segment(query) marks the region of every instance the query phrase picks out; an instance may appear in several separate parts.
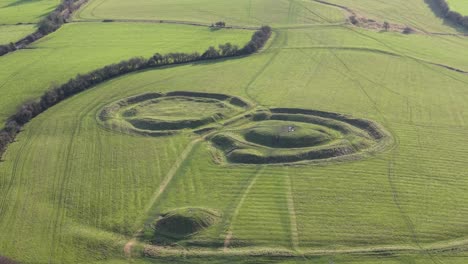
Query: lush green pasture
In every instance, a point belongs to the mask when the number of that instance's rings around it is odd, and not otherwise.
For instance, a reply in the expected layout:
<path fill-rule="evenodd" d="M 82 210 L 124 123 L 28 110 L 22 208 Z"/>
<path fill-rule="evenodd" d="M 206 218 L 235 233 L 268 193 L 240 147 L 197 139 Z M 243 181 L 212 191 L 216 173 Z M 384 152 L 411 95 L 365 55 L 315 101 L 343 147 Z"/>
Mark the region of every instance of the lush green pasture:
<path fill-rule="evenodd" d="M 468 39 L 463 37 L 414 34 L 381 33 L 342 25 L 345 13 L 338 8 L 312 1 L 191 1 L 96 0 L 89 3 L 77 16 L 78 20 L 118 19 L 175 20 L 210 23 L 220 20 L 237 25 L 276 25 L 274 37 L 265 50 L 253 56 L 175 66 L 129 74 L 102 84 L 56 105 L 30 122 L 7 151 L 0 166 L 0 254 L 27 263 L 128 263 L 123 254 L 124 245 L 147 223 L 153 223 L 161 214 L 182 208 L 205 208 L 219 213 L 220 219 L 203 231 L 178 241 L 176 254 L 163 253 L 154 259 L 135 257 L 134 263 L 399 263 L 465 263 L 468 231 L 467 136 L 468 75 L 447 69 L 443 65 L 468 71 Z M 295 165 L 236 165 L 220 162 L 210 142 L 189 133 L 158 137 L 127 134 L 102 128 L 97 119 L 102 108 L 118 100 L 147 92 L 167 92 L 176 90 L 221 93 L 243 97 L 261 106 L 313 109 L 346 114 L 379 122 L 393 135 L 394 145 L 386 151 L 358 161 Z M 0 122 L 4 121 L 22 102 L 38 97 L 53 82 L 60 83 L 77 74 L 134 56 L 148 56 L 154 53 L 203 51 L 207 46 L 230 42 L 242 45 L 250 38 L 252 31 L 232 30 L 211 30 L 207 28 L 153 23 L 101 23 L 85 21 L 69 24 L 26 49 L 0 58 Z M 410 25 L 427 31 L 456 32 L 434 15 L 424 1 L 329 0 L 349 7 L 367 17 Z M 200 110 L 176 109 L 178 115 L 201 115 Z M 279 253 L 304 254 L 300 257 L 267 257 Z M 153 233 L 146 227 L 145 238 L 150 240 Z M 136 254 L 141 250 L 141 245 L 133 247 Z"/>
<path fill-rule="evenodd" d="M 11 42 L 15 42 L 29 34 L 35 31 L 35 26 L 33 25 L 3 25 L 5 26 L 0 26 L 0 43 L 6 44 Z"/>
<path fill-rule="evenodd" d="M 431 1 L 417 0 L 400 0 L 386 1 L 364 0 L 359 1 L 347 0 L 328 0 L 328 2 L 345 6 L 350 7 L 358 13 L 367 17 L 375 19 L 379 21 L 387 21 L 407 25 L 426 32 L 456 32 L 452 25 L 440 17 L 436 16 L 433 10 L 431 10 Z"/>
<path fill-rule="evenodd" d="M 468 15 L 468 2 L 461 0 L 447 0 L 451 10 L 461 13 L 463 15 Z"/>
<path fill-rule="evenodd" d="M 140 19 L 189 21 L 209 23 L 221 20 L 233 25 L 261 25 L 268 24 L 274 26 L 340 23 L 350 14 L 339 8 L 314 1 L 293 0 L 289 1 L 285 0 L 276 1 L 270 0 L 242 0 L 234 1 L 224 0 L 220 1 L 206 0 L 201 1 L 187 0 L 158 0 L 154 1 L 140 0 L 130 2 L 123 0 L 93 0 L 83 10 L 76 15 L 77 19 L 91 20 L 96 19 Z M 386 21 L 410 26 L 426 32 L 451 32 L 457 32 L 441 18 L 436 16 L 429 6 L 428 1 L 418 0 L 403 0 L 385 1 L 365 0 L 361 1 L 345 0 L 330 0 L 326 2 L 351 8 L 360 15 L 382 22 Z"/>
<path fill-rule="evenodd" d="M 65 81 L 79 73 L 84 73 L 111 63 L 115 63 L 136 56 L 143 56 L 148 57 L 157 52 L 161 53 L 176 52 L 202 52 L 209 46 L 229 42 L 242 46 L 250 39 L 251 32 L 239 30 L 223 30 L 211 31 L 207 28 L 177 25 L 168 25 L 137 23 L 74 23 L 65 25 L 60 30 L 44 38 L 30 46 L 31 48 L 18 51 L 8 55 L 0 57 L 0 90 L 3 96 L 0 100 L 0 123 L 4 122 L 8 116 L 14 113 L 18 106 L 28 100 L 37 98 L 53 83 L 61 83 Z"/>
<path fill-rule="evenodd" d="M 280 30 L 268 49 L 260 54 L 245 58 L 194 64 L 130 74 L 101 85 L 57 105 L 30 123 L 8 151 L 0 168 L 1 207 L 0 227 L 3 237 L 0 248 L 4 254 L 25 261 L 49 262 L 98 261 L 118 257 L 129 236 L 158 214 L 182 207 L 210 208 L 222 213 L 222 221 L 203 232 L 179 243 L 183 247 L 196 247 L 223 252 L 223 246 L 228 239 L 227 255 L 258 250 L 270 251 L 297 250 L 306 254 L 332 255 L 315 259 L 319 263 L 426 263 L 432 259 L 446 263 L 463 263 L 463 258 L 449 258 L 430 253 L 374 259 L 370 257 L 386 247 L 418 249 L 455 244 L 466 237 L 466 205 L 468 183 L 464 174 L 468 168 L 465 131 L 468 116 L 464 113 L 468 76 L 420 61 L 408 56 L 418 50 L 418 57 L 446 64 L 462 64 L 462 59 L 449 52 L 443 53 L 438 49 L 446 45 L 462 45 L 464 40 L 453 37 L 435 38 L 355 31 L 340 27 Z M 263 106 L 308 108 L 349 114 L 374 120 L 390 130 L 396 142 L 393 149 L 362 161 L 300 166 L 274 166 L 220 165 L 213 160 L 212 147 L 203 141 L 194 144 L 191 151 L 185 149 L 195 137 L 175 136 L 154 138 L 128 135 L 104 130 L 96 122 L 96 115 L 103 106 L 125 97 L 146 92 L 188 90 L 223 93 L 249 98 Z M 206 259 L 189 258 L 183 261 L 191 263 L 243 261 L 244 258 L 214 256 Z M 160 184 L 183 154 L 188 154 L 165 189 L 158 197 Z M 336 255 L 337 250 L 367 250 L 363 255 Z M 421 43 L 433 43 L 434 57 L 420 48 Z M 279 263 L 299 263 L 303 260 L 277 259 Z M 160 263 L 175 261 L 168 257 L 153 262 Z M 271 259 L 261 259 L 257 262 L 271 263 Z M 389 51 L 403 55 L 390 55 Z"/>
<path fill-rule="evenodd" d="M 338 9 L 325 6 L 312 1 L 307 1 L 295 0 L 291 1 L 283 0 L 260 0 L 256 1 L 244 0 L 233 1 L 227 0 L 216 1 L 210 0 L 197 1 L 193 0 L 182 1 L 164 0 L 149 1 L 147 0 L 138 0 L 130 2 L 123 0 L 115 0 L 107 1 L 101 0 L 92 1 L 76 15 L 76 19 L 140 19 L 163 20 L 173 20 L 212 23 L 219 21 L 225 21 L 228 25 L 268 25 L 272 26 L 283 25 L 307 24 L 339 23 L 344 21 L 344 15 L 342 11 Z"/>
<path fill-rule="evenodd" d="M 34 23 L 38 22 L 41 18 L 45 16 L 54 10 L 56 6 L 60 3 L 60 0 L 0 0 L 0 24 L 6 24 L 29 23 Z"/>

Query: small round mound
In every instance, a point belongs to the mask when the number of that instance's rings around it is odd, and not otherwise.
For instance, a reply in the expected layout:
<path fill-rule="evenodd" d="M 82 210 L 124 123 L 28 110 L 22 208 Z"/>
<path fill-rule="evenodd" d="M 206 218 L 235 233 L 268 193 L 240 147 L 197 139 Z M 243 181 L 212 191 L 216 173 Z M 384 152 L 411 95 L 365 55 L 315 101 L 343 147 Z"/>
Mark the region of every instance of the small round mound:
<path fill-rule="evenodd" d="M 273 148 L 299 148 L 315 146 L 323 144 L 332 140 L 331 136 L 325 132 L 296 123 L 292 123 L 288 124 L 261 124 L 248 130 L 244 135 L 245 140 L 261 145 Z M 266 123 L 269 121 L 261 122 L 262 123 Z"/>
<path fill-rule="evenodd" d="M 161 235 L 172 238 L 179 239 L 193 235 L 219 222 L 221 215 L 216 211 L 204 208 L 181 208 L 166 213 L 162 215 L 162 218 L 157 221 L 154 226 L 155 231 L 155 235 Z"/>

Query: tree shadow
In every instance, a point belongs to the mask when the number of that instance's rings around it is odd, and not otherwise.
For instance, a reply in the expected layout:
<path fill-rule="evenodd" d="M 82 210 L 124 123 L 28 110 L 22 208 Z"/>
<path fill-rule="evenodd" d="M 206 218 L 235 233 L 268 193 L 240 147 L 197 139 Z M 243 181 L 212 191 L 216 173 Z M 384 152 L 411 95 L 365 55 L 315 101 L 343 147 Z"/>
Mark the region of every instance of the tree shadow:
<path fill-rule="evenodd" d="M 468 31 L 467 29 L 465 29 L 461 26 L 456 23 L 453 22 L 446 18 L 445 14 L 442 11 L 434 1 L 435 0 L 424 0 L 424 1 L 426 4 L 432 11 L 437 17 L 443 19 L 443 25 L 449 26 L 455 29 L 457 32 L 462 33 L 467 33 Z"/>

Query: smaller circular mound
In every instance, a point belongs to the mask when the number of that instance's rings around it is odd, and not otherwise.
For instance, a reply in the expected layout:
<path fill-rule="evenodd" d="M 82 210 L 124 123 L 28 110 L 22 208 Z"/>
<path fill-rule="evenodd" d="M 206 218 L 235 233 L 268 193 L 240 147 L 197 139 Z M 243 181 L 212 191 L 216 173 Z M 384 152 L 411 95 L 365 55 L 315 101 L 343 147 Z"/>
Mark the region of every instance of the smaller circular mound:
<path fill-rule="evenodd" d="M 158 93 L 147 93 L 123 99 L 106 106 L 99 112 L 98 121 L 105 127 L 121 132 L 153 136 L 173 134 L 182 130 L 192 130 L 205 127 L 211 124 L 235 115 L 248 109 L 251 105 L 239 98 L 221 94 L 186 92 L 171 92 L 166 94 Z"/>
<path fill-rule="evenodd" d="M 333 139 L 333 137 L 324 130 L 304 123 L 292 122 L 264 121 L 244 132 L 244 139 L 257 144 L 274 148 L 301 148 L 321 145 Z"/>
<path fill-rule="evenodd" d="M 180 239 L 188 237 L 200 232 L 209 227 L 219 222 L 222 216 L 217 211 L 204 208 L 181 208 L 179 209 L 173 210 L 162 215 L 160 219 L 154 224 L 155 236 L 162 236 L 174 239 Z"/>

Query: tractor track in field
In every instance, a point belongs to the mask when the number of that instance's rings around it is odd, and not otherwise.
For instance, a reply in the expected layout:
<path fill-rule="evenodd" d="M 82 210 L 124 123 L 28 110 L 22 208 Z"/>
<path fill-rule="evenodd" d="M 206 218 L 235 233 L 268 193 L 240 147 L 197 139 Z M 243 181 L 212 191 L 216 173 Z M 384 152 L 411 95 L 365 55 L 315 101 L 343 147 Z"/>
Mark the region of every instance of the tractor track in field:
<path fill-rule="evenodd" d="M 414 57 L 408 55 L 404 55 L 391 51 L 387 51 L 379 49 L 374 48 L 345 46 L 312 46 L 310 47 L 297 47 L 281 48 L 284 49 L 315 49 L 320 50 L 318 49 L 331 50 L 343 50 L 360 52 L 364 52 L 379 53 L 379 54 L 391 56 L 411 59 L 419 62 L 435 66 L 444 68 L 451 71 L 468 75 L 468 71 L 451 66 L 440 63 L 428 61 L 420 58 Z"/>
<path fill-rule="evenodd" d="M 177 20 L 169 20 L 163 19 L 159 20 L 155 19 L 81 19 L 79 20 L 75 20 L 71 23 L 124 23 L 140 23 L 163 24 L 169 24 L 184 25 L 204 27 L 211 27 L 211 23 L 196 22 Z M 257 30 L 261 27 L 247 26 L 229 25 L 222 28 L 223 29 L 234 29 L 253 30 Z"/>
<path fill-rule="evenodd" d="M 298 252 L 300 251 L 299 246 L 299 235 L 297 221 L 296 211 L 294 205 L 294 203 L 293 190 L 291 177 L 288 169 L 288 174 L 286 178 L 286 183 L 287 191 L 286 195 L 288 211 L 289 212 L 290 224 L 291 242 L 293 250 L 297 251 Z"/>
<path fill-rule="evenodd" d="M 423 254 L 428 256 L 433 263 L 441 264 L 442 262 L 434 257 L 433 254 L 444 253 L 448 253 L 456 251 L 465 251 L 468 245 L 468 240 L 451 241 L 440 244 L 432 244 L 428 246 L 401 245 L 399 246 L 385 246 L 361 247 L 345 249 L 323 249 L 311 250 L 303 249 L 299 252 L 282 248 L 262 248 L 258 249 L 247 247 L 230 248 L 229 250 L 209 249 L 183 249 L 167 246 L 159 246 L 144 244 L 144 252 L 147 257 L 152 257 L 156 258 L 161 255 L 168 256 L 194 256 L 198 257 L 223 256 L 274 257 L 286 257 L 290 258 L 317 257 L 348 255 L 378 257 L 385 257 L 412 254 Z M 233 235 L 228 233 L 229 236 Z"/>
<path fill-rule="evenodd" d="M 255 184 L 257 180 L 259 175 L 263 172 L 264 168 L 264 166 L 259 166 L 261 167 L 258 167 L 255 173 L 251 178 L 245 190 L 240 198 L 234 211 L 231 217 L 230 224 L 227 230 L 224 242 L 223 252 L 228 252 L 231 241 L 233 237 L 233 223 L 237 217 L 242 206 L 250 191 Z"/>
<path fill-rule="evenodd" d="M 188 144 L 175 162 L 167 173 L 160 185 L 158 189 L 154 193 L 151 198 L 144 210 L 145 215 L 147 214 L 158 200 L 159 198 L 164 192 L 172 180 L 179 170 L 181 166 L 187 159 L 196 145 L 204 138 L 200 137 L 193 140 Z M 140 229 L 133 235 L 132 239 L 127 242 L 124 247 L 124 252 L 127 257 L 131 259 L 131 254 L 133 246 L 137 243 L 137 238 L 141 236 L 142 229 Z"/>

